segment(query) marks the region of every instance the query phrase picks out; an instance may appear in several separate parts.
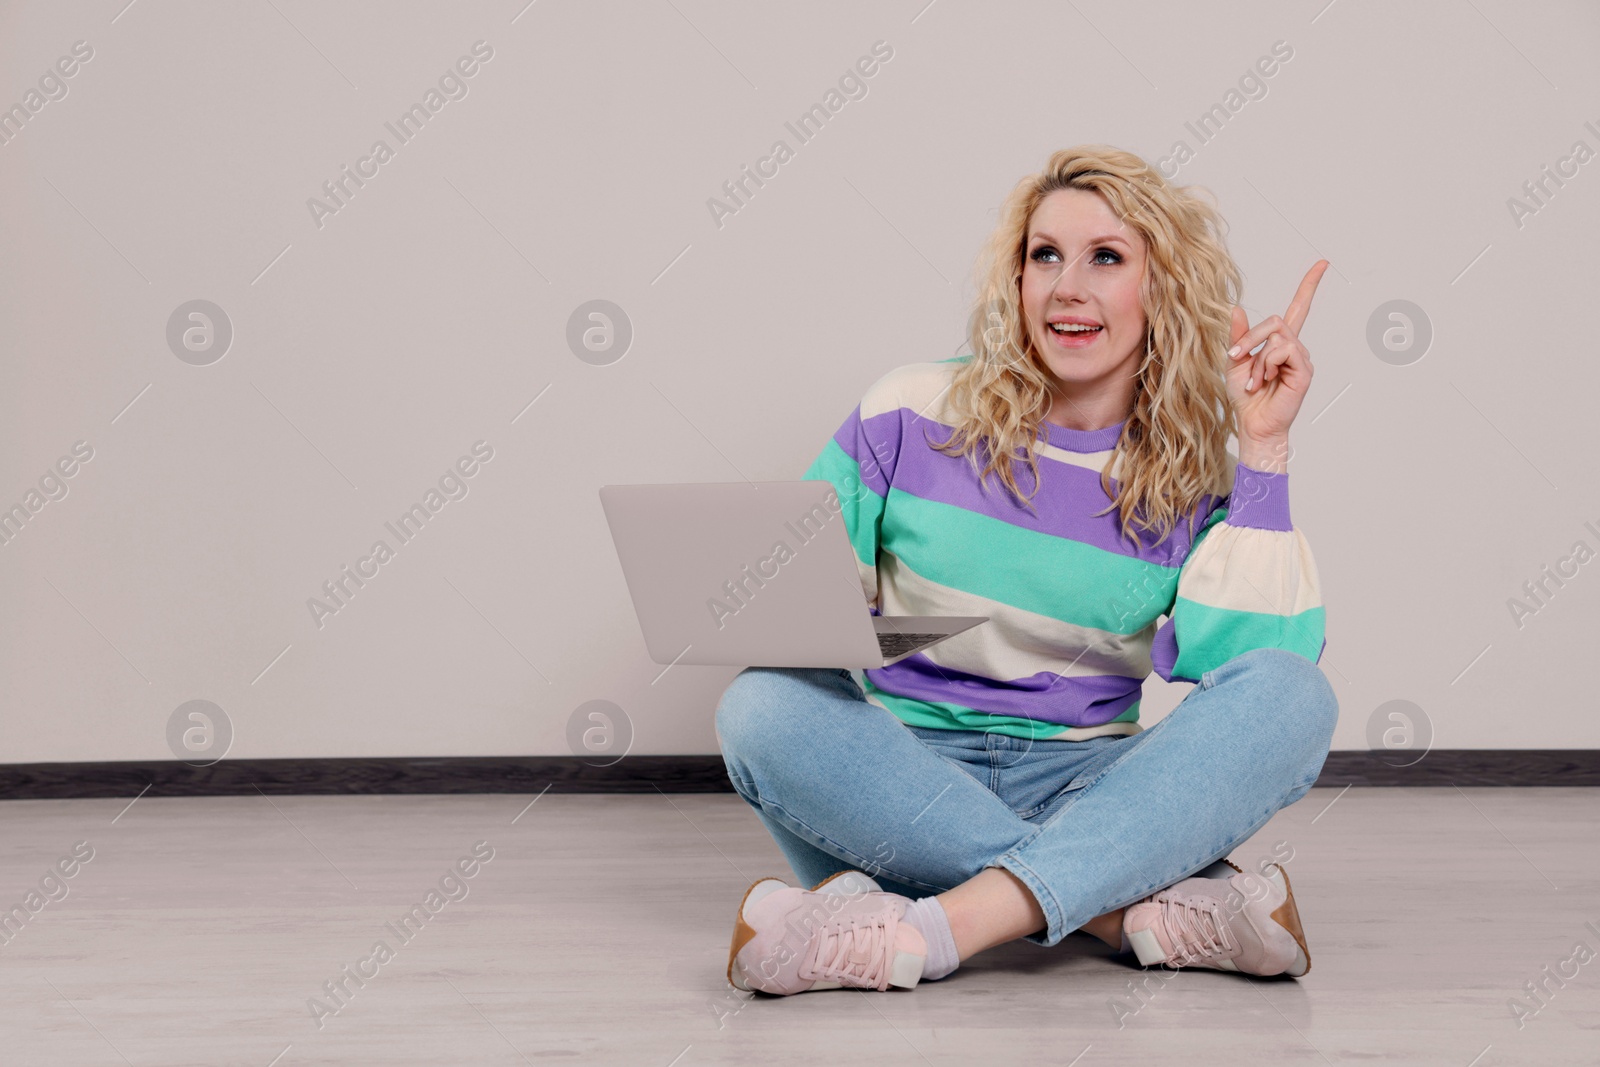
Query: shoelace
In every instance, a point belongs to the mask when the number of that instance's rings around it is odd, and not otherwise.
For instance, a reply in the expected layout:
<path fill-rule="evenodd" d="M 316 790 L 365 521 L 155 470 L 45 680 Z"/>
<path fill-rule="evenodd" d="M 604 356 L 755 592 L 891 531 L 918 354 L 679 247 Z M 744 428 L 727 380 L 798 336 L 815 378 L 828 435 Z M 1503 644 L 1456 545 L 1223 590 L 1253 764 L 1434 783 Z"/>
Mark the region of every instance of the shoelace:
<path fill-rule="evenodd" d="M 891 908 L 877 915 L 852 917 L 824 926 L 812 941 L 812 950 L 797 972 L 803 980 L 833 980 L 847 986 L 869 986 L 881 991 L 887 989 L 889 974 L 888 958 L 899 920 Z"/>
<path fill-rule="evenodd" d="M 1161 920 L 1174 946 L 1167 964 L 1180 966 L 1233 951 L 1238 947 L 1215 902 L 1200 905 L 1176 894 L 1157 894 L 1154 899 L 1161 905 Z"/>

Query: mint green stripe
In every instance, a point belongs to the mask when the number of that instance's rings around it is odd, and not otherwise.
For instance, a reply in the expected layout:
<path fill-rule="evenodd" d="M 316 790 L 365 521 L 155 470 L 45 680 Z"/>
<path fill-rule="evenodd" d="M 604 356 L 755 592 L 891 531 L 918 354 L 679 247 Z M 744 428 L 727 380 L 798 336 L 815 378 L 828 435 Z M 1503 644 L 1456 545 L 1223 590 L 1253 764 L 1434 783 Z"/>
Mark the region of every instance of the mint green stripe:
<path fill-rule="evenodd" d="M 831 437 L 820 454 L 802 476 L 802 480 L 825 479 L 834 485 L 851 543 L 859 560 L 870 568 L 875 568 L 879 526 L 886 502 L 862 481 L 859 464 Z"/>
<path fill-rule="evenodd" d="M 881 546 L 904 562 L 910 569 L 931 582 L 1075 625 L 1125 635 L 1140 631 L 1172 600 L 1180 569 L 1143 561 L 1066 538 L 1030 530 L 953 505 L 925 500 L 891 486 L 887 503 L 897 514 Z"/>
<path fill-rule="evenodd" d="M 1033 740 L 1046 740 L 1066 732 L 1070 727 L 1022 717 L 986 712 L 954 703 L 925 701 L 886 692 L 866 678 L 866 691 L 874 696 L 902 721 L 913 726 L 934 729 L 957 729 L 992 733 Z M 1137 701 L 1110 722 L 1137 722 L 1141 703 Z"/>
<path fill-rule="evenodd" d="M 1212 607 L 1180 596 L 1175 604 L 1172 617 L 1178 653 L 1173 669 L 1174 674 L 1195 679 L 1242 653 L 1258 648 L 1282 648 L 1296 653 L 1313 662 L 1317 662 L 1325 634 L 1325 607 L 1320 606 L 1289 616 Z"/>

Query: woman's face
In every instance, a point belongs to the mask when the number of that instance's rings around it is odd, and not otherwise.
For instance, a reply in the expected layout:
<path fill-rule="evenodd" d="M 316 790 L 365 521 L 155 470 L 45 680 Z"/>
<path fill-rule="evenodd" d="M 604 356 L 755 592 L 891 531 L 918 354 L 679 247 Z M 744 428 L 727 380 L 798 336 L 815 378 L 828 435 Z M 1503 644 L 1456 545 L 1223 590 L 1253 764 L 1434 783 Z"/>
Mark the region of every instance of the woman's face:
<path fill-rule="evenodd" d="M 1131 380 L 1143 358 L 1146 321 L 1138 296 L 1146 262 L 1146 244 L 1138 232 L 1120 221 L 1099 193 L 1067 188 L 1050 193 L 1037 206 L 1028 225 L 1021 283 L 1022 310 L 1034 347 L 1069 396 L 1084 398 L 1099 391 L 1127 389 L 1131 404 Z M 1100 328 L 1060 334 L 1052 323 L 1087 323 Z"/>

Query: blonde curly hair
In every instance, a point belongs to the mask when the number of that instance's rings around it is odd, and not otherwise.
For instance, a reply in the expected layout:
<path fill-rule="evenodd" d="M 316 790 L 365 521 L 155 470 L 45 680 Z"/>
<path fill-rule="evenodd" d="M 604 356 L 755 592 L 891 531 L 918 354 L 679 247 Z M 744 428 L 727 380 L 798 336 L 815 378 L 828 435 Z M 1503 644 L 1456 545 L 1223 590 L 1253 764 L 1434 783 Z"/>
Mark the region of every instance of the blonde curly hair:
<path fill-rule="evenodd" d="M 1193 530 L 1194 510 L 1207 493 L 1226 493 L 1233 477 L 1225 443 L 1238 429 L 1224 379 L 1232 309 L 1242 288 L 1241 274 L 1224 244 L 1225 225 L 1219 213 L 1190 187 L 1175 187 L 1139 156 L 1107 145 L 1082 145 L 1053 152 L 1042 171 L 1022 179 L 1003 202 L 999 223 L 979 256 L 975 272 L 977 291 L 967 328 L 972 357 L 954 371 L 949 403 L 956 420 L 952 435 L 934 448 L 951 456 L 967 455 L 976 472 L 979 449 L 989 455 L 978 481 L 994 470 L 1014 497 L 1028 508 L 1040 482 L 1036 448 L 1051 401 L 1053 376 L 1034 347 L 1022 312 L 1020 289 L 1029 220 L 1044 196 L 1061 189 L 1082 189 L 1097 192 L 1120 218 L 1146 240 L 1147 258 L 1139 294 L 1147 323 L 1146 354 L 1137 371 L 1133 407 L 1100 480 L 1103 491 L 1120 512 L 1122 534 L 1139 543 L 1133 527 L 1159 531 L 1158 546 L 1186 514 Z M 1026 458 L 1034 488 L 1025 498 L 1018 486 L 1013 463 L 1000 464 L 1000 456 Z M 1112 494 L 1109 473 L 1121 458 L 1118 489 Z"/>

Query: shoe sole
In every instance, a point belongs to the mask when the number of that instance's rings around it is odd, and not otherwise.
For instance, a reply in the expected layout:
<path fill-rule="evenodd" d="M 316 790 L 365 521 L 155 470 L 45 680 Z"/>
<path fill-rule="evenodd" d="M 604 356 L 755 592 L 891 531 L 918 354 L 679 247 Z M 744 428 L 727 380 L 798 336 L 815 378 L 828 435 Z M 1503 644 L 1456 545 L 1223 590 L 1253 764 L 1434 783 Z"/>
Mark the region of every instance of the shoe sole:
<path fill-rule="evenodd" d="M 1276 870 L 1276 877 L 1281 878 L 1285 892 L 1285 902 L 1270 913 L 1270 918 L 1288 931 L 1298 946 L 1297 957 L 1283 973 L 1298 978 L 1309 972 L 1311 961 L 1295 899 L 1286 870 L 1279 864 L 1271 864 Z"/>

